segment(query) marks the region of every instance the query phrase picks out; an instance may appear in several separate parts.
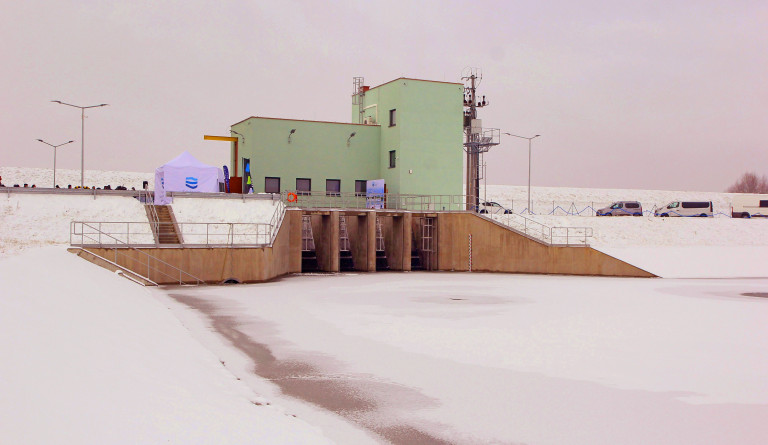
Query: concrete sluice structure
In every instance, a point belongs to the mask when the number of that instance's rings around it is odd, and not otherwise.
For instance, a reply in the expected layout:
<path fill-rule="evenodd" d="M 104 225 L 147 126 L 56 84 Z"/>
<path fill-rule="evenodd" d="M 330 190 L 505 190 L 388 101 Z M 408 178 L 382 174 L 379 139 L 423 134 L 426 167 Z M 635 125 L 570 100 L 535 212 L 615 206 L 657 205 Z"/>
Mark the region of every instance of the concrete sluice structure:
<path fill-rule="evenodd" d="M 466 211 L 448 212 L 354 209 L 286 209 L 278 231 L 271 245 L 257 246 L 221 246 L 215 247 L 178 245 L 174 246 L 130 247 L 78 246 L 158 284 L 176 284 L 193 282 L 221 283 L 227 280 L 239 282 L 264 282 L 287 274 L 307 272 L 335 273 L 344 271 L 373 272 L 379 270 L 402 271 L 423 270 L 427 271 L 490 272 L 636 277 L 655 277 L 651 273 L 586 246 L 553 245 L 526 235 L 490 218 Z M 196 280 L 178 279 L 186 274 Z"/>

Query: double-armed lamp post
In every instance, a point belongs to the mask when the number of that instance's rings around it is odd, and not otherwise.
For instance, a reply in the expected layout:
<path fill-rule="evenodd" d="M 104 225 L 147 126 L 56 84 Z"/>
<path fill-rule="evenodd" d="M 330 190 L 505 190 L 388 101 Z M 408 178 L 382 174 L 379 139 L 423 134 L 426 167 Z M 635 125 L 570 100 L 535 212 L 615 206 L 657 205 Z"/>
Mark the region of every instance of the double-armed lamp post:
<path fill-rule="evenodd" d="M 53 100 L 53 102 L 81 109 L 81 188 L 84 188 L 84 123 L 85 115 L 84 113 L 85 109 L 107 106 L 109 104 L 103 104 L 88 106 L 80 106 L 67 103 L 57 100 Z"/>
<path fill-rule="evenodd" d="M 57 148 L 70 143 L 75 142 L 72 140 L 58 145 L 54 145 L 47 142 L 41 139 L 37 139 L 38 141 L 50 146 L 53 148 L 54 155 L 53 172 L 53 183 L 52 187 L 55 188 L 56 186 L 56 154 Z"/>
<path fill-rule="evenodd" d="M 536 135 L 532 137 L 528 137 L 520 136 L 509 133 L 504 133 L 504 134 L 515 137 L 528 140 L 529 149 L 528 158 L 528 205 L 527 209 L 529 214 L 531 214 L 531 154 L 531 140 L 540 136 L 541 135 Z"/>

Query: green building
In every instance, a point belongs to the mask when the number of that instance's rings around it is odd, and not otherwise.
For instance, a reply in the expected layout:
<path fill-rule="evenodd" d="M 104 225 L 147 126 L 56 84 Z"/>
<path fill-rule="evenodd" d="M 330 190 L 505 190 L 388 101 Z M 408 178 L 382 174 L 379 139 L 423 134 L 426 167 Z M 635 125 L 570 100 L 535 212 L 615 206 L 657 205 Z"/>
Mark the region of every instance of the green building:
<path fill-rule="evenodd" d="M 250 159 L 250 171 L 254 192 L 277 193 L 286 190 L 325 192 L 365 192 L 365 180 L 384 179 L 389 193 L 427 195 L 461 195 L 463 183 L 463 84 L 402 78 L 371 88 L 362 85 L 362 78 L 356 78 L 355 92 L 352 97 L 351 123 L 328 122 L 252 117 L 232 125 L 231 130 L 239 139 L 236 156 L 233 143 L 231 159 L 242 167 L 243 158 Z"/>

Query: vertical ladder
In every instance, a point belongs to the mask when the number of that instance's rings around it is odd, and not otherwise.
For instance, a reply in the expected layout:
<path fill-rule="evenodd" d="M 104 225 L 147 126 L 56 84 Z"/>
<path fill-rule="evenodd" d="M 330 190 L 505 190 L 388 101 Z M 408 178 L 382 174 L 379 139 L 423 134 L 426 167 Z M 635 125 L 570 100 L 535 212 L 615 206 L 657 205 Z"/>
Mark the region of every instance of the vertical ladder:
<path fill-rule="evenodd" d="M 389 269 L 388 263 L 385 250 L 385 246 L 383 234 L 381 218 L 376 216 L 376 233 L 375 237 L 376 255 L 376 270 L 385 270 Z"/>
<path fill-rule="evenodd" d="M 354 264 L 353 260 L 345 215 L 339 215 L 339 250 L 340 270 L 354 270 Z"/>
<path fill-rule="evenodd" d="M 315 245 L 314 241 L 310 215 L 302 215 L 302 239 L 301 243 L 302 249 L 302 272 L 309 271 L 317 271 L 319 268 L 317 260 Z"/>
<path fill-rule="evenodd" d="M 424 269 L 431 270 L 432 260 L 432 254 L 434 250 L 434 218 L 430 217 L 426 217 L 423 219 L 422 230 L 422 244 L 421 248 L 423 255 L 423 261 Z"/>
<path fill-rule="evenodd" d="M 364 77 L 353 77 L 353 105 L 358 105 L 359 119 L 359 124 L 363 124 L 364 108 L 364 91 L 363 93 Z"/>

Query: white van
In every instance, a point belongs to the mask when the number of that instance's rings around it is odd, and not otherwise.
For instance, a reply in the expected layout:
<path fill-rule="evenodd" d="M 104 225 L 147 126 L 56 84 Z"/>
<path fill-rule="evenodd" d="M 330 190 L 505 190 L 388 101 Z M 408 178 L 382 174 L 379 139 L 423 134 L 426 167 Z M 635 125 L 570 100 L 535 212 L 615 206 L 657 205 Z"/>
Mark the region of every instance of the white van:
<path fill-rule="evenodd" d="M 768 194 L 739 194 L 734 197 L 732 205 L 732 218 L 768 217 Z"/>
<path fill-rule="evenodd" d="M 713 206 L 711 201 L 674 201 L 663 207 L 655 209 L 654 215 L 660 217 L 686 216 L 687 217 L 713 217 Z"/>

